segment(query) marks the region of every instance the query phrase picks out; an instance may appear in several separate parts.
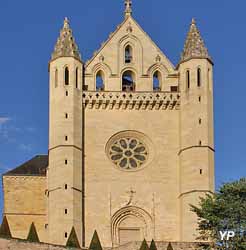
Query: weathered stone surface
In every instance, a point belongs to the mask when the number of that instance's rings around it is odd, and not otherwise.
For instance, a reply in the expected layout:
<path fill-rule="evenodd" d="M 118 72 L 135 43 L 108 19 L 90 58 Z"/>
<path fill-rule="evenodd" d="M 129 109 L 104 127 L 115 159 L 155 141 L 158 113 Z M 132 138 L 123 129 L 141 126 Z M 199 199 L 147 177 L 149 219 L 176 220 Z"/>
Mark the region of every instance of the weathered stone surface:
<path fill-rule="evenodd" d="M 14 176 L 4 177 L 4 212 L 8 219 L 13 237 L 26 238 L 31 222 L 35 223 L 41 241 L 56 244 L 65 245 L 70 231 L 74 226 L 80 245 L 88 246 L 96 229 L 103 247 L 118 246 L 130 241 L 152 240 L 170 242 L 196 241 L 197 233 L 197 218 L 190 210 L 190 204 L 198 204 L 199 197 L 214 191 L 213 90 L 213 66 L 206 56 L 186 59 L 176 69 L 165 55 L 143 30 L 131 15 L 131 1 L 126 1 L 127 12 L 124 20 L 89 61 L 85 65 L 74 53 L 55 54 L 49 65 L 50 74 L 49 111 L 49 164 L 46 177 Z M 57 47 L 67 49 L 74 42 L 73 38 L 66 40 L 71 34 L 67 23 L 65 23 L 65 31 L 59 42 L 64 38 L 66 42 Z M 98 76 L 102 77 L 105 84 L 99 89 L 96 82 Z M 185 247 L 191 243 L 174 243 L 174 248 Z M 159 79 L 158 88 L 154 88 L 154 79 L 157 75 Z M 126 87 L 130 80 L 123 77 L 132 75 L 131 87 Z M 127 45 L 131 47 L 132 54 L 126 56 Z M 67 70 L 69 71 L 69 81 L 64 81 Z M 197 48 L 191 36 L 191 48 Z M 198 85 L 198 70 L 199 69 L 200 82 Z M 196 31 L 193 23 L 192 32 Z M 164 242 L 160 247 L 167 247 Z"/>

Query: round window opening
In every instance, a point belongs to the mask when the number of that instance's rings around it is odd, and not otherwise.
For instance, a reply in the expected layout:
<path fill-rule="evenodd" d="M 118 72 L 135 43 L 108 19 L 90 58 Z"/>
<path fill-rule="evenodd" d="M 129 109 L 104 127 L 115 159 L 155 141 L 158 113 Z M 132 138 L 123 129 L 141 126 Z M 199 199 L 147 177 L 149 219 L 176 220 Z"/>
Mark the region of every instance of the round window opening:
<path fill-rule="evenodd" d="M 124 132 L 121 136 L 117 136 L 112 141 L 111 139 L 109 145 L 107 145 L 108 156 L 113 163 L 118 167 L 123 170 L 137 170 L 141 168 L 146 162 L 148 160 L 149 154 L 148 148 L 144 141 L 139 138 L 136 137 L 138 136 L 130 135 L 124 135 Z"/>

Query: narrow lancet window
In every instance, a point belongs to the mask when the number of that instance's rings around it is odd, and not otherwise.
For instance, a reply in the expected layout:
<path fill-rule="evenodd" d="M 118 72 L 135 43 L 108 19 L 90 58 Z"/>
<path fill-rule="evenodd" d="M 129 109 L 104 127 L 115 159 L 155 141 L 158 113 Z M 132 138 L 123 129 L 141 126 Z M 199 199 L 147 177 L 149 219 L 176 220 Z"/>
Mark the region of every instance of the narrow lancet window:
<path fill-rule="evenodd" d="M 190 89 L 190 72 L 191 71 L 187 70 L 186 75 L 186 83 L 187 89 Z"/>
<path fill-rule="evenodd" d="M 200 87 L 201 85 L 201 70 L 199 67 L 197 70 L 197 86 Z"/>
<path fill-rule="evenodd" d="M 75 75 L 76 73 L 75 78 L 75 84 L 76 86 L 74 87 L 78 88 L 78 82 L 79 76 L 78 75 L 79 71 L 78 73 L 78 68 L 76 68 L 76 71 Z"/>
<path fill-rule="evenodd" d="M 125 63 L 131 63 L 133 58 L 132 53 L 132 47 L 129 45 L 127 45 L 125 49 Z"/>
<path fill-rule="evenodd" d="M 55 73 L 55 88 L 58 87 L 58 70 L 56 68 Z"/>
<path fill-rule="evenodd" d="M 65 85 L 69 85 L 69 70 L 67 66 L 65 69 Z"/>

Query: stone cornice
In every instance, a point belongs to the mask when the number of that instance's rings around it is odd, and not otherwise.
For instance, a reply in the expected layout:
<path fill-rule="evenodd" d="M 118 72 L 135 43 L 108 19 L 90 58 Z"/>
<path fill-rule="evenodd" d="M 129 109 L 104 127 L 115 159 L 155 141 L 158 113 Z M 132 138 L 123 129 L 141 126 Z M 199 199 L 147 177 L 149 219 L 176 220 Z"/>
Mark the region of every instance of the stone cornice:
<path fill-rule="evenodd" d="M 180 92 L 124 92 L 120 91 L 118 92 L 108 91 L 110 92 L 104 91 L 84 91 L 82 98 L 84 107 L 88 109 L 111 109 L 134 110 L 132 109 L 139 110 L 164 110 L 168 109 L 170 110 L 179 109 L 180 105 Z"/>
<path fill-rule="evenodd" d="M 21 179 L 25 180 L 26 179 L 33 180 L 37 180 L 38 178 L 40 179 L 44 179 L 48 178 L 46 176 L 32 175 L 3 175 L 2 177 L 5 179 Z"/>

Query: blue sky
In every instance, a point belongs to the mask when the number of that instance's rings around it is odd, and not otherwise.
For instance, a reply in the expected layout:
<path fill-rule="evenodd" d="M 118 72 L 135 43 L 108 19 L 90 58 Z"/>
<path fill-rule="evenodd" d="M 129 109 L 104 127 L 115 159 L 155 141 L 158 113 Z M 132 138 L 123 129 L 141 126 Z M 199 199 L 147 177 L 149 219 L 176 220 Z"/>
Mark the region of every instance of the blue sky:
<path fill-rule="evenodd" d="M 0 172 L 2 173 L 22 163 L 37 154 L 46 154 L 48 146 L 48 63 L 65 16 L 69 18 L 84 61 L 90 58 L 94 52 L 123 19 L 124 0 L 93 0 L 89 1 L 81 0 L 51 0 L 34 1 L 29 0 L 19 1 L 8 0 L 1 2 L 0 11 L 0 48 L 1 54 L 0 69 Z M 205 1 L 189 0 L 166 1 L 162 0 L 133 0 L 133 15 L 138 22 L 174 64 L 177 64 L 192 17 L 196 18 L 198 26 L 215 63 L 214 73 L 215 131 L 216 169 L 216 185 L 246 176 L 246 135 L 245 131 L 246 125 L 245 104 L 246 82 L 245 77 L 246 69 L 246 17 L 245 13 L 246 1 L 242 0 L 233 1 L 225 0 L 219 1 L 209 0 Z"/>

